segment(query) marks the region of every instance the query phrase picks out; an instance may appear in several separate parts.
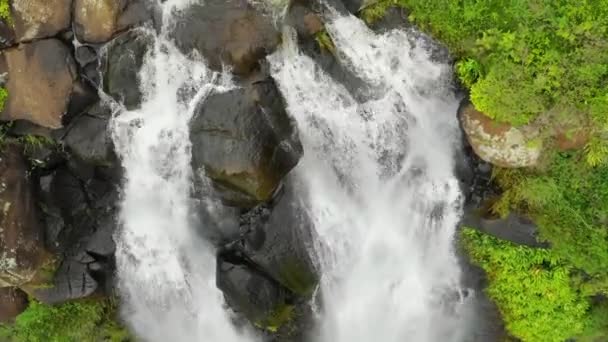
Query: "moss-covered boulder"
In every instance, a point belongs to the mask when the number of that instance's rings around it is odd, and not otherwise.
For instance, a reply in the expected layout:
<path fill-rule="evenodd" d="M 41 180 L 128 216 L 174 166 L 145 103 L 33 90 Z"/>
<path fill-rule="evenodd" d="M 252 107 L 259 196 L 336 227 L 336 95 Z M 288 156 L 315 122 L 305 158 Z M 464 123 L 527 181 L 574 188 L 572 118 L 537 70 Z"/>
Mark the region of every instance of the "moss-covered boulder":
<path fill-rule="evenodd" d="M 543 140 L 541 139 L 538 127 L 532 125 L 517 127 L 508 124 L 495 121 L 475 109 L 473 105 L 468 103 L 464 103 L 459 110 L 459 114 L 463 129 L 469 142 L 478 156 L 484 160 L 498 166 L 508 168 L 514 168 L 529 167 L 537 165 L 541 156 L 543 149 Z"/>

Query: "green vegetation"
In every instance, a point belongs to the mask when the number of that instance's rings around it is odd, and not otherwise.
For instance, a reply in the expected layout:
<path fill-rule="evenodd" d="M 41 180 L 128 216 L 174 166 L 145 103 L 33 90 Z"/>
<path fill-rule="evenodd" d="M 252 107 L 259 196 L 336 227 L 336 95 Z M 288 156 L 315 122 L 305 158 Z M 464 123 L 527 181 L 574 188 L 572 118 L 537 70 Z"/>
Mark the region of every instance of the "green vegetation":
<path fill-rule="evenodd" d="M 597 334 L 597 326 L 589 312 L 590 300 L 582 294 L 571 278 L 572 269 L 550 250 L 517 246 L 483 234 L 472 229 L 463 229 L 462 240 L 473 261 L 487 272 L 490 284 L 486 291 L 489 296 L 497 303 L 505 321 L 507 328 L 512 335 L 524 341 L 562 342 L 571 337 L 583 334 Z"/>
<path fill-rule="evenodd" d="M 109 301 L 93 301 L 65 303 L 59 306 L 51 306 L 42 304 L 34 300 L 30 304 L 27 310 L 18 316 L 13 326 L 0 326 L 0 337 L 3 341 L 18 342 L 96 342 L 100 341 L 117 342 L 129 341 L 129 334 L 115 320 L 115 305 Z"/>
<path fill-rule="evenodd" d="M 325 50 L 333 54 L 335 53 L 335 46 L 330 36 L 326 30 L 322 30 L 315 33 L 315 39 L 317 43 L 322 50 Z"/>
<path fill-rule="evenodd" d="M 295 306 L 291 305 L 283 304 L 274 309 L 265 319 L 255 323 L 255 325 L 259 328 L 267 330 L 271 332 L 277 332 L 279 329 L 293 320 Z"/>
<path fill-rule="evenodd" d="M 4 20 L 9 23 L 11 23 L 12 22 L 10 5 L 9 0 L 0 0 L 0 19 Z"/>
<path fill-rule="evenodd" d="M 8 90 L 4 87 L 0 87 L 0 112 L 4 110 L 4 107 L 9 94 L 8 95 Z M 1 3 L 0 5 L 0 12 L 1 10 Z M 0 15 L 1 17 L 1 13 Z"/>

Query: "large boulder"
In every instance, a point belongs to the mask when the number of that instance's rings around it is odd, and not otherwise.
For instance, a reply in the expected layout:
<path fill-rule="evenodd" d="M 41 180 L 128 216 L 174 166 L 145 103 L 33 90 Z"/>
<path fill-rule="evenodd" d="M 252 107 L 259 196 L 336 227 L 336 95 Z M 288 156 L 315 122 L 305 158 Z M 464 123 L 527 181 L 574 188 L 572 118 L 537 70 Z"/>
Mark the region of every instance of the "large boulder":
<path fill-rule="evenodd" d="M 149 32 L 139 29 L 134 29 L 119 36 L 107 44 L 103 55 L 101 59 L 101 68 L 103 75 L 103 88 L 106 93 L 125 106 L 129 110 L 135 109 L 141 104 L 142 96 L 139 85 L 139 72 L 143 64 L 145 56 L 152 47 L 154 40 L 153 36 Z"/>
<path fill-rule="evenodd" d="M 119 32 L 123 31 L 134 25 L 150 19 L 152 11 L 151 6 L 146 2 L 142 0 L 74 0 L 74 29 L 76 36 L 81 42 L 92 43 L 103 43 L 108 41 Z"/>
<path fill-rule="evenodd" d="M 116 160 L 113 149 L 110 133 L 108 129 L 108 123 L 112 111 L 101 103 L 98 103 L 86 113 L 77 117 L 72 121 L 64 138 L 64 143 L 72 154 L 88 164 L 92 165 L 109 166 L 113 166 Z"/>
<path fill-rule="evenodd" d="M 8 80 L 5 85 L 9 95 L 0 116 L 0 120 L 9 121 L 20 119 L 24 119 L 44 127 L 57 128 L 62 127 L 62 117 L 67 112 L 76 79 L 76 67 L 70 51 L 62 42 L 56 39 L 48 39 L 39 41 L 2 51 L 0 62 L 0 74 L 8 72 Z"/>
<path fill-rule="evenodd" d="M 192 141 L 192 164 L 196 171 L 204 170 L 205 174 L 210 177 L 219 188 L 225 188 L 224 199 L 237 205 L 247 206 L 269 200 L 279 185 L 282 179 L 297 163 L 302 154 L 302 148 L 293 122 L 285 111 L 285 104 L 273 80 L 266 78 L 226 92 L 215 92 L 198 105 L 190 124 L 190 137 Z"/>
<path fill-rule="evenodd" d="M 283 286 L 301 298 L 309 298 L 316 287 L 318 280 L 317 268 L 312 255 L 314 236 L 314 228 L 305 208 L 294 193 L 293 187 L 288 187 L 274 200 L 270 207 L 263 205 L 252 210 L 243 218 L 243 227 L 244 237 L 235 247 L 252 262 Z"/>
<path fill-rule="evenodd" d="M 234 73 L 241 75 L 249 73 L 258 67 L 258 61 L 273 51 L 278 45 L 280 41 L 280 34 L 274 27 L 272 18 L 257 11 L 248 1 L 238 0 L 209 0 L 207 1 L 194 3 L 178 14 L 171 34 L 175 39 L 177 46 L 185 53 L 196 51 L 204 57 L 212 69 L 221 71 L 223 63 L 231 67 Z"/>
<path fill-rule="evenodd" d="M 234 310 L 242 314 L 251 322 L 258 327 L 274 332 L 293 318 L 294 307 L 291 293 L 275 281 L 254 269 L 238 263 L 232 263 L 220 255 L 217 268 L 217 286 L 222 291 L 227 302 Z"/>
<path fill-rule="evenodd" d="M 459 114 L 462 126 L 468 140 L 474 150 L 479 157 L 484 160 L 498 166 L 508 168 L 518 168 L 535 166 L 539 161 L 542 151 L 543 144 L 539 134 L 539 129 L 533 126 L 515 127 L 508 124 L 496 122 L 482 113 L 476 110 L 472 104 L 464 102 L 459 110 Z"/>
<path fill-rule="evenodd" d="M 17 288 L 11 287 L 0 288 L 0 323 L 11 323 L 15 318 L 17 316 L 27 308 L 28 302 L 27 295 L 23 292 Z"/>
<path fill-rule="evenodd" d="M 49 260 L 49 256 L 44 247 L 44 229 L 39 220 L 40 216 L 36 205 L 34 189 L 28 175 L 28 168 L 22 153 L 22 147 L 14 144 L 10 144 L 3 147 L 0 153 L 0 287 L 20 286 L 33 280 L 37 273 Z"/>
<path fill-rule="evenodd" d="M 47 0 L 43 1 L 35 0 L 18 0 L 12 2 L 12 12 L 11 10 L 12 25 L 16 42 L 22 42 L 31 41 L 37 39 L 52 37 L 70 28 L 71 16 L 72 0 Z"/>

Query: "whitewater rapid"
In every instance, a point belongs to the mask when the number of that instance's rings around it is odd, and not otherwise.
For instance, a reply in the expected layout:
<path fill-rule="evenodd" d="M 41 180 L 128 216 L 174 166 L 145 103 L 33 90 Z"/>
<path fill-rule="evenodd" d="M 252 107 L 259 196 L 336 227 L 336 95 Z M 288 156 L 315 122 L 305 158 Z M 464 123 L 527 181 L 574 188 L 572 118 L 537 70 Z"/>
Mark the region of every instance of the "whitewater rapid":
<path fill-rule="evenodd" d="M 460 138 L 456 115 L 458 101 L 450 85 L 452 71 L 449 65 L 432 61 L 429 48 L 415 31 L 393 31 L 376 35 L 354 16 L 337 16 L 326 24 L 341 63 L 365 81 L 365 94 L 355 96 L 319 68 L 314 61 L 298 50 L 293 35 L 286 31 L 281 51 L 270 57 L 274 77 L 287 101 L 289 113 L 295 117 L 304 147 L 304 156 L 295 172 L 302 182 L 309 197 L 309 211 L 320 239 L 317 254 L 321 261 L 323 274 L 321 289 L 323 306 L 319 320 L 320 330 L 317 340 L 324 342 L 342 342 L 461 341 L 466 334 L 466 317 L 460 287 L 460 270 L 453 247 L 455 229 L 461 215 L 462 199 L 458 182 L 454 175 L 454 154 Z"/>
<path fill-rule="evenodd" d="M 396 30 L 377 35 L 355 17 L 335 15 L 325 23 L 342 64 L 365 82 L 364 94 L 356 96 L 324 72 L 313 60 L 299 51 L 290 28 L 285 31 L 282 48 L 268 58 L 275 79 L 297 124 L 305 155 L 293 172 L 306 196 L 306 206 L 319 237 L 314 251 L 323 272 L 319 291 L 323 299 L 318 319 L 318 330 L 312 342 L 340 342 L 463 341 L 466 334 L 466 300 L 460 293 L 460 270 L 453 247 L 455 229 L 461 214 L 462 198 L 454 171 L 454 154 L 460 138 L 455 113 L 459 102 L 450 86 L 452 73 L 449 64 L 433 61 L 428 47 L 415 31 Z M 215 250 L 199 237 L 193 224 L 191 156 L 188 123 L 195 105 L 211 91 L 222 91 L 235 86 L 227 76 L 209 71 L 200 57 L 182 55 L 160 29 L 151 52 L 147 55 L 141 73 L 142 107 L 134 111 L 118 110 L 112 121 L 112 138 L 125 171 L 116 257 L 123 316 L 136 335 L 145 341 L 249 342 L 258 340 L 253 333 L 236 328 L 215 283 Z M 164 28 L 171 24 L 171 10 L 187 5 L 186 0 L 170 0 L 162 4 Z"/>

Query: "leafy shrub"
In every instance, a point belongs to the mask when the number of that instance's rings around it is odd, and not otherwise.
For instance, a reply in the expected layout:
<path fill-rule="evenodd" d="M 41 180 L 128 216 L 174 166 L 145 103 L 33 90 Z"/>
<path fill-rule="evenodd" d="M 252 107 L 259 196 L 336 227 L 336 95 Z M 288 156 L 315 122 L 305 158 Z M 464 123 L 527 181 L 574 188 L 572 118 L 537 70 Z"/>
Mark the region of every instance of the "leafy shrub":
<path fill-rule="evenodd" d="M 608 96 L 605 91 L 608 84 L 608 2 L 603 0 L 463 0 L 459 1 L 441 0 L 391 0 L 382 3 L 395 3 L 410 10 L 410 20 L 448 45 L 453 54 L 464 61 L 475 60 L 487 73 L 481 74 L 474 83 L 467 73 L 458 72 L 464 84 L 471 88 L 473 103 L 479 110 L 500 121 L 520 125 L 530 122 L 537 116 L 555 107 L 576 109 L 570 115 L 588 115 L 596 124 L 603 123 L 605 129 L 608 121 Z"/>
<path fill-rule="evenodd" d="M 11 21 L 11 16 L 9 0 L 0 0 L 0 19 L 2 19 L 10 23 Z"/>
<path fill-rule="evenodd" d="M 588 312 L 589 302 L 571 282 L 571 268 L 564 263 L 550 250 L 517 246 L 471 229 L 463 229 L 462 240 L 473 261 L 487 272 L 490 284 L 486 292 L 498 305 L 508 330 L 523 341 L 537 341 L 560 342 L 583 333 L 592 334 L 596 331 L 585 330 L 595 323 Z"/>

